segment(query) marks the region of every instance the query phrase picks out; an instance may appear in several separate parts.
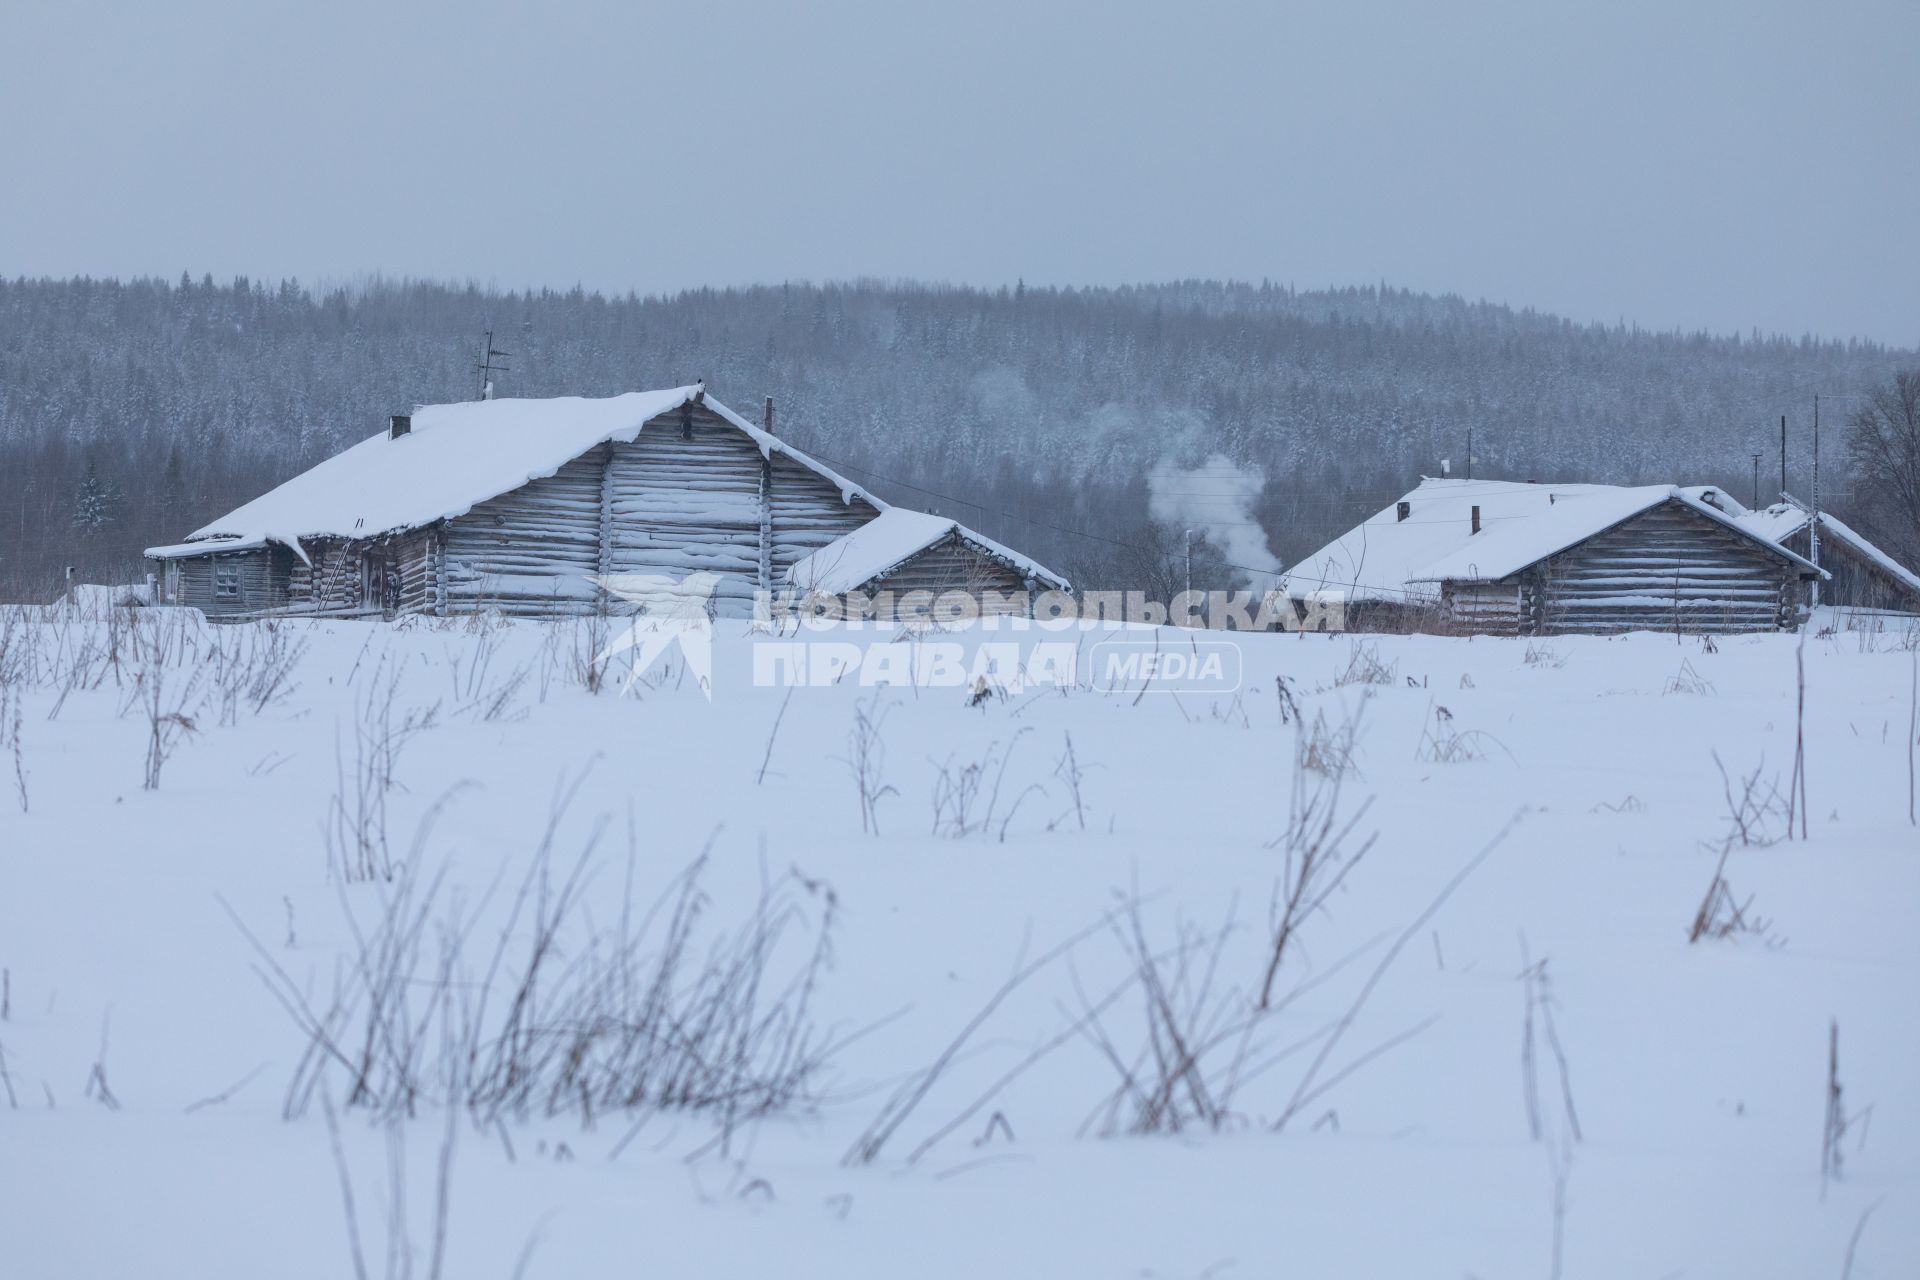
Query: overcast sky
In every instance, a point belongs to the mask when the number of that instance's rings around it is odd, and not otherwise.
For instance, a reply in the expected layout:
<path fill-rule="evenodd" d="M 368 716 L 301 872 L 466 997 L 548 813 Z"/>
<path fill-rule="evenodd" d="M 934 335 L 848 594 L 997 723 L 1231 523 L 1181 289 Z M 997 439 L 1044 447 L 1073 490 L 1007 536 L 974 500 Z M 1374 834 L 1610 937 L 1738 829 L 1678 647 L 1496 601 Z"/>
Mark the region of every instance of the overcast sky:
<path fill-rule="evenodd" d="M 876 275 L 962 282 L 1119 283 L 1199 276 L 1286 280 L 1303 287 L 1378 281 L 1532 306 L 1582 319 L 1920 342 L 1920 1 L 1732 2 L 1459 4 L 920 3 L 495 3 L 5 0 L 6 70 L 0 77 L 0 273 L 345 279 L 371 273 L 628 290 Z"/>

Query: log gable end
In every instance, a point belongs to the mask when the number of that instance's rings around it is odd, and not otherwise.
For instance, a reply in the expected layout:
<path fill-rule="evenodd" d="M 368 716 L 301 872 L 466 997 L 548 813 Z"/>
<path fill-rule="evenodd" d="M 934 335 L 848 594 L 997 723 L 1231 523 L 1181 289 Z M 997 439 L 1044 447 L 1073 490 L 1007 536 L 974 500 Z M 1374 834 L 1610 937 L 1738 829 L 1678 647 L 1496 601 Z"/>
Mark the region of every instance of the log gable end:
<path fill-rule="evenodd" d="M 946 592 L 959 592 L 976 597 L 985 612 L 1018 616 L 1030 614 L 1035 583 L 1024 574 L 966 540 L 956 531 L 867 584 L 866 595 L 888 590 L 898 596 L 919 591 L 935 598 Z"/>
<path fill-rule="evenodd" d="M 1823 527 L 1819 550 L 1821 567 L 1831 575 L 1831 580 L 1822 584 L 1821 599 L 1823 604 L 1904 612 L 1920 612 L 1920 593 L 1843 539 L 1830 535 Z M 1797 554 L 1810 557 L 1813 553 L 1809 529 L 1804 527 L 1783 540 L 1783 545 Z"/>
<path fill-rule="evenodd" d="M 1800 565 L 1677 500 L 1667 500 L 1504 579 L 1486 582 L 1446 582 L 1442 590 L 1449 630 L 1459 633 L 1544 635 L 1563 634 L 1612 634 L 1636 630 L 1729 633 L 1792 630 L 1805 597 Z"/>
<path fill-rule="evenodd" d="M 1549 559 L 1532 570 L 1529 618 L 1542 633 L 1604 633 L 1643 629 L 1727 633 L 1792 629 L 1800 596 L 1798 567 L 1784 556 L 1675 500 L 1668 500 Z"/>
<path fill-rule="evenodd" d="M 849 503 L 832 481 L 785 455 L 776 453 L 768 464 L 769 575 L 776 586 L 795 563 L 874 519 L 880 511 L 857 494 Z"/>
<path fill-rule="evenodd" d="M 713 607 L 725 616 L 750 613 L 756 590 L 776 580 L 794 561 L 873 519 L 879 510 L 856 493 L 848 500 L 837 483 L 779 452 L 766 459 L 754 439 L 704 405 L 690 405 L 649 420 L 634 440 L 600 444 L 548 475 L 478 504 L 459 516 L 377 541 L 315 540 L 312 569 L 295 574 L 292 597 L 300 605 L 325 611 L 454 614 L 493 608 L 517 617 L 586 614 L 605 607 L 624 610 L 592 581 L 596 575 L 647 574 L 679 579 L 700 570 L 718 575 Z M 365 562 L 380 562 L 386 601 L 364 600 Z"/>
<path fill-rule="evenodd" d="M 611 499 L 611 567 L 614 574 L 652 574 L 678 579 L 700 570 L 720 575 L 714 594 L 715 608 L 740 613 L 750 607 L 759 579 L 762 456 L 755 441 L 704 406 L 690 406 L 649 422 L 634 442 L 613 444 L 608 481 Z"/>

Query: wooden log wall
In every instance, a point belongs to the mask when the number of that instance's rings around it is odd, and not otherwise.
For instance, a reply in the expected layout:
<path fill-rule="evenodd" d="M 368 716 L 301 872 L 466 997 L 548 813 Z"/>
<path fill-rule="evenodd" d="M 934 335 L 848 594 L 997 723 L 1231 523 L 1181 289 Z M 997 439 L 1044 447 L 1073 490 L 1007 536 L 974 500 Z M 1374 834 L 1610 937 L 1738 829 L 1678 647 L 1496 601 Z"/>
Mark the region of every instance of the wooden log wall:
<path fill-rule="evenodd" d="M 536 480 L 446 523 L 440 566 L 447 578 L 444 611 L 456 613 L 491 607 L 527 617 L 590 612 L 603 604 L 589 574 L 655 574 L 677 579 L 702 570 L 719 576 L 713 599 L 716 613 L 745 617 L 762 582 L 777 584 L 791 563 L 874 518 L 879 511 L 861 498 L 845 501 L 838 485 L 781 454 L 766 460 L 752 439 L 705 406 L 693 406 L 684 419 L 678 409 L 649 422 L 634 442 L 604 445 L 574 461 L 553 477 Z M 403 610 L 422 609 L 409 591 Z M 617 612 L 630 607 L 616 600 L 609 605 Z"/>
<path fill-rule="evenodd" d="M 1523 631 L 1529 615 L 1529 600 L 1526 584 L 1507 583 L 1447 583 L 1444 587 L 1441 614 L 1444 621 L 1442 629 L 1451 634 L 1516 635 Z"/>
<path fill-rule="evenodd" d="M 397 613 L 437 615 L 442 612 L 440 591 L 441 531 L 435 527 L 411 531 L 394 540 L 389 550 L 392 571 L 397 575 Z"/>
<path fill-rule="evenodd" d="M 464 614 L 493 608 L 510 616 L 544 616 L 592 612 L 601 593 L 590 577 L 599 571 L 601 487 L 607 456 L 603 445 L 562 466 L 558 472 L 477 505 L 445 525 L 446 588 L 447 612 Z"/>
<path fill-rule="evenodd" d="M 1638 630 L 1730 633 L 1790 629 L 1797 624 L 1798 566 L 1679 502 L 1670 500 L 1555 556 L 1532 572 L 1531 630 L 1541 634 L 1604 634 Z"/>
<path fill-rule="evenodd" d="M 181 558 L 159 568 L 164 581 L 170 582 L 170 603 L 199 609 L 211 618 L 248 615 L 287 606 L 292 566 L 298 562 L 287 549 L 271 546 L 242 552 Z M 221 596 L 216 590 L 216 568 L 238 568 L 238 596 Z"/>
<path fill-rule="evenodd" d="M 791 563 L 875 518 L 879 511 L 864 499 L 845 500 L 838 485 L 782 455 L 764 458 L 756 442 L 705 406 L 693 406 L 684 418 L 678 409 L 649 422 L 634 442 L 600 445 L 548 476 L 478 504 L 461 516 L 381 539 L 314 538 L 306 541 L 312 565 L 292 562 L 280 600 L 303 612 L 360 614 L 375 611 L 445 615 L 495 609 L 512 616 L 561 616 L 632 607 L 609 601 L 592 579 L 605 574 L 658 574 L 678 579 L 698 570 L 719 574 L 714 607 L 721 614 L 746 616 L 759 587 L 779 584 Z M 379 599 L 365 598 L 370 562 L 389 584 Z M 970 582 L 980 575 L 977 565 L 956 573 Z"/>
<path fill-rule="evenodd" d="M 1024 615 L 1030 611 L 1031 597 L 1024 575 L 952 533 L 944 539 L 919 553 L 871 585 L 877 590 L 894 592 L 896 609 L 904 593 L 923 591 L 935 594 L 956 590 L 978 596 L 990 591 L 1010 598 L 1010 603 L 983 601 L 995 614 Z"/>
<path fill-rule="evenodd" d="M 1864 608 L 1920 612 L 1920 594 L 1890 574 L 1882 567 L 1847 544 L 1827 534 L 1823 529 L 1820 545 L 1820 565 L 1833 576 L 1821 584 L 1820 599 L 1823 604 Z M 1809 556 L 1811 551 L 1809 531 L 1803 528 L 1783 541 L 1785 546 L 1803 556 Z"/>
<path fill-rule="evenodd" d="M 713 597 L 715 611 L 743 616 L 750 612 L 759 575 L 762 455 L 753 440 L 705 406 L 690 406 L 684 421 L 677 410 L 648 422 L 634 442 L 614 444 L 609 477 L 611 491 L 610 560 L 613 573 L 655 574 L 678 579 L 700 570 L 721 576 Z"/>
<path fill-rule="evenodd" d="M 354 612 L 362 610 L 360 558 L 363 544 L 339 538 L 303 539 L 310 564 L 295 561 L 291 569 L 288 598 L 291 606 L 300 612 Z"/>
<path fill-rule="evenodd" d="M 872 520 L 879 514 L 876 508 L 857 496 L 847 503 L 836 484 L 785 455 L 775 454 L 770 464 L 770 574 L 773 584 L 784 584 L 786 572 L 794 563 Z"/>

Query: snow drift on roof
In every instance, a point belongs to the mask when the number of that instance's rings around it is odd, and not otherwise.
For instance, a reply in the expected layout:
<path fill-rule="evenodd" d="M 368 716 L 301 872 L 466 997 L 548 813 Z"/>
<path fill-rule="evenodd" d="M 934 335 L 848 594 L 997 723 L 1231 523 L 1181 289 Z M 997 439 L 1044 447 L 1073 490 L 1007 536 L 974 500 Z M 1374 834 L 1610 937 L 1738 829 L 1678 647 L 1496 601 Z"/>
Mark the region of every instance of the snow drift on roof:
<path fill-rule="evenodd" d="M 1763 509 L 1749 510 L 1737 518 L 1739 523 L 1750 531 L 1774 541 L 1782 541 L 1803 529 L 1807 523 L 1807 513 L 1796 504 L 1781 502 Z"/>
<path fill-rule="evenodd" d="M 269 541 L 265 536 L 243 537 L 217 536 L 204 540 L 146 548 L 144 554 L 145 558 L 162 560 L 200 556 L 217 553 L 250 551 L 265 548 Z"/>
<path fill-rule="evenodd" d="M 751 438 L 765 457 L 780 451 L 839 486 L 844 502 L 859 497 L 884 511 L 885 504 L 710 398 L 696 385 L 601 398 L 505 399 L 421 407 L 414 412 L 410 433 L 392 439 L 385 430 L 343 451 L 189 535 L 189 542 L 225 534 L 247 539 L 268 538 L 298 549 L 298 539 L 317 536 L 371 537 L 458 516 L 482 502 L 554 473 L 574 458 L 607 441 L 632 442 L 646 422 L 697 399 Z"/>
<path fill-rule="evenodd" d="M 982 536 L 948 518 L 896 507 L 796 562 L 788 571 L 788 581 L 803 592 L 840 596 L 860 588 L 955 532 L 965 541 L 1022 574 L 1053 588 L 1065 589 L 1069 583 L 1036 562 Z"/>
<path fill-rule="evenodd" d="M 1811 569 L 1804 560 L 1741 527 L 1725 510 L 1743 510 L 1715 489 L 1666 485 L 1628 487 L 1588 484 L 1541 484 L 1507 481 L 1426 478 L 1403 498 L 1408 515 L 1400 520 L 1396 502 L 1288 570 L 1284 588 L 1295 597 L 1321 590 L 1344 590 L 1350 599 L 1421 603 L 1437 599 L 1442 580 L 1495 580 L 1515 573 L 1667 500 L 1675 500 Z M 1480 508 L 1481 533 L 1472 532 L 1474 507 Z"/>

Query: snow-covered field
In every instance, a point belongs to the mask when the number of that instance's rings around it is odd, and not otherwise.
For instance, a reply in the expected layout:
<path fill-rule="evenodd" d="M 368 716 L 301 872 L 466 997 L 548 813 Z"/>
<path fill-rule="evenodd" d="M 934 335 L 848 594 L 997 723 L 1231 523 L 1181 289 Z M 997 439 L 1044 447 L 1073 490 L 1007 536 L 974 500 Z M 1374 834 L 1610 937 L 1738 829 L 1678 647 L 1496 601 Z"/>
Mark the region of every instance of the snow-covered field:
<path fill-rule="evenodd" d="M 0 1272 L 10 1276 L 347 1276 L 405 1274 L 459 1277 L 768 1276 L 1841 1277 L 1859 1280 L 1920 1275 L 1920 834 L 1910 822 L 1912 645 L 1845 632 L 1804 642 L 1806 841 L 1783 839 L 1796 749 L 1796 638 L 1553 640 L 1240 636 L 1246 675 L 1234 695 L 1037 690 L 981 702 L 961 688 L 751 687 L 748 636 L 722 623 L 711 702 L 677 669 L 590 694 L 580 669 L 596 640 L 582 624 L 260 624 L 204 630 L 166 610 L 116 624 L 17 610 L 0 621 L 0 968 L 6 975 L 0 1101 Z M 1293 809 L 1336 803 L 1321 909 L 1299 920 L 1260 1012 Z M 1730 841 L 1723 872 L 1747 925 L 1688 935 Z M 1839 1168 L 1823 1180 L 1831 1024 L 1838 1022 Z M 556 922 L 527 1002 L 513 1003 L 547 919 Z M 335 1061 L 297 1024 L 308 1012 L 327 1021 Z M 1729 813 L 1757 773 L 1744 839 Z M 156 720 L 167 752 L 146 788 Z"/>

